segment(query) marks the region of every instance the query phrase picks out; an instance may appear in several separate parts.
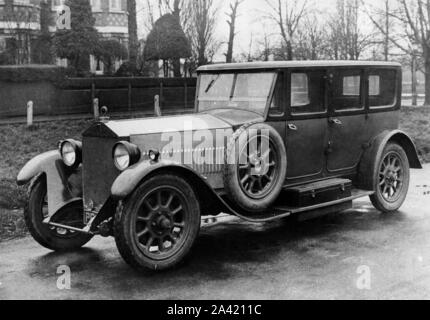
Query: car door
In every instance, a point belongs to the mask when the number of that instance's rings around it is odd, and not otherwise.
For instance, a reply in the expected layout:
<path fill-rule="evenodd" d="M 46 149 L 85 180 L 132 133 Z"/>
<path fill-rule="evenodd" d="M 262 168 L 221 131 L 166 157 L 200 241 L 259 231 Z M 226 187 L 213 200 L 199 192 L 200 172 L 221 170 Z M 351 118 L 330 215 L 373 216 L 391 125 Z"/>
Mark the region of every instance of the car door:
<path fill-rule="evenodd" d="M 286 132 L 287 156 L 287 180 L 291 183 L 298 182 L 302 180 L 311 180 L 322 176 L 325 165 L 325 151 L 327 140 L 327 124 L 326 91 L 326 70 L 320 69 L 316 70 L 300 69 L 288 71 L 287 95 L 288 113 Z"/>
<path fill-rule="evenodd" d="M 366 119 L 364 92 L 364 69 L 350 68 L 333 69 L 329 73 L 329 113 L 328 130 L 329 138 L 327 152 L 327 170 L 332 174 L 340 174 L 348 171 L 352 171 L 358 166 L 363 150 L 363 145 L 366 141 Z"/>

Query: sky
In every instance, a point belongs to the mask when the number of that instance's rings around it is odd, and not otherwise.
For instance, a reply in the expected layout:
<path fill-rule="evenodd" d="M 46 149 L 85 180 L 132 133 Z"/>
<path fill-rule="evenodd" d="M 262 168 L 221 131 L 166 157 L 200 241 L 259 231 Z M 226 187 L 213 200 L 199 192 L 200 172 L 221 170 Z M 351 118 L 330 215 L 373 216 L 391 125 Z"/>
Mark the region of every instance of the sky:
<path fill-rule="evenodd" d="M 259 41 L 263 38 L 264 33 L 270 34 L 279 33 L 277 26 L 272 23 L 269 19 L 265 19 L 264 16 L 270 9 L 265 0 L 244 0 L 240 7 L 240 15 L 237 21 L 237 35 L 235 39 L 235 46 L 234 51 L 236 55 L 242 52 L 249 52 L 251 40 L 253 44 L 252 51 L 257 50 Z M 221 41 L 227 41 L 229 30 L 228 24 L 226 22 L 227 17 L 225 13 L 229 11 L 229 5 L 235 0 L 217 0 L 219 6 L 218 21 L 216 30 L 217 38 Z M 308 0 L 312 9 L 328 12 L 335 9 L 336 0 Z M 145 35 L 144 21 L 146 0 L 137 0 L 137 4 L 139 31 L 139 35 L 142 39 Z M 222 60 L 226 58 L 222 55 L 226 50 L 224 45 L 215 57 L 215 60 Z M 372 0 L 373 3 L 382 3 L 382 0 Z M 155 5 L 159 0 L 149 0 Z M 278 0 L 270 0 L 276 3 Z M 266 30 L 264 32 L 264 25 Z"/>

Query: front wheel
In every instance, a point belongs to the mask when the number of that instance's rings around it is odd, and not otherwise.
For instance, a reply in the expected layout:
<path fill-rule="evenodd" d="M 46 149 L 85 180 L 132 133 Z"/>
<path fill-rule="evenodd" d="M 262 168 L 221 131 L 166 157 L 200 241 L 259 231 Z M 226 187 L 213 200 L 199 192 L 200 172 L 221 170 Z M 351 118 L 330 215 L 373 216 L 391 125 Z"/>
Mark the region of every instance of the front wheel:
<path fill-rule="evenodd" d="M 126 262 L 134 268 L 140 271 L 147 269 L 156 270 L 162 270 L 174 267 L 182 261 L 190 251 L 198 235 L 200 228 L 200 206 L 193 188 L 183 179 L 173 175 L 166 174 L 151 178 L 140 185 L 130 197 L 118 208 L 115 220 L 115 239 L 119 252 Z"/>
<path fill-rule="evenodd" d="M 373 205 L 380 211 L 387 213 L 391 213 L 397 211 L 403 204 L 406 198 L 409 189 L 410 173 L 410 168 L 407 156 L 403 148 L 396 144 L 388 144 L 384 150 L 380 161 L 378 165 L 375 180 L 375 187 L 374 185 L 375 194 L 370 197 Z"/>
<path fill-rule="evenodd" d="M 45 176 L 40 176 L 31 187 L 28 204 L 24 211 L 25 222 L 31 235 L 38 243 L 44 247 L 54 251 L 72 251 L 80 248 L 92 239 L 92 235 L 66 230 L 61 228 L 53 227 L 43 223 L 44 219 L 48 218 L 48 199 L 46 181 Z M 83 222 L 83 205 L 81 201 L 77 201 L 69 204 L 59 211 L 54 217 L 57 223 L 74 227 L 81 229 L 84 227 Z"/>

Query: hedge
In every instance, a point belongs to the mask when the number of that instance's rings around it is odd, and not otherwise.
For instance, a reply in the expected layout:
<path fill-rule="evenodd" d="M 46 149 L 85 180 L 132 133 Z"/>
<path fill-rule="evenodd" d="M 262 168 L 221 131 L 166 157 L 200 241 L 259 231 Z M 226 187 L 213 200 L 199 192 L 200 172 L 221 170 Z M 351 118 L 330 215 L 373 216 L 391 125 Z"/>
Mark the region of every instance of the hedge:
<path fill-rule="evenodd" d="M 0 81 L 9 82 L 31 82 L 46 81 L 56 83 L 60 83 L 64 81 L 67 77 L 71 77 L 75 75 L 73 70 L 69 68 L 66 68 L 53 65 L 10 65 L 6 66 L 0 66 Z"/>

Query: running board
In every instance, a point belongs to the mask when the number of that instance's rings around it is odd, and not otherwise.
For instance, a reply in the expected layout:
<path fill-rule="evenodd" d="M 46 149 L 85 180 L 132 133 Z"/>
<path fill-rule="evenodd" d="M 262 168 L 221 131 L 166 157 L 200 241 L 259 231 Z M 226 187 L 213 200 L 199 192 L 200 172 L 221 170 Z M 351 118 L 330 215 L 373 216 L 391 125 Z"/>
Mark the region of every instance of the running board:
<path fill-rule="evenodd" d="M 374 195 L 374 191 L 368 191 L 356 189 L 352 189 L 352 195 L 349 197 L 320 204 L 306 207 L 297 208 L 285 206 L 278 207 L 275 209 L 279 210 L 288 211 L 292 214 L 296 214 L 304 212 L 316 210 L 318 209 L 332 206 L 346 202 L 351 201 L 368 196 Z"/>
<path fill-rule="evenodd" d="M 249 216 L 242 214 L 230 209 L 231 214 L 251 223 L 261 223 L 274 221 L 292 216 L 293 215 L 304 213 L 326 208 L 333 207 L 364 197 L 373 195 L 376 192 L 357 189 L 353 189 L 350 197 L 306 207 L 296 208 L 298 207 L 278 206 L 272 209 L 271 212 L 257 215 Z M 51 222 L 47 219 L 43 222 L 53 227 L 55 227 L 76 232 L 95 235 L 96 233 L 90 231 L 89 227 L 81 229 Z M 203 224 L 210 224 L 217 221 L 217 217 L 208 217 L 202 218 Z M 230 207 L 221 197 L 220 199 L 228 209 Z M 221 214 L 218 218 L 225 217 Z"/>
<path fill-rule="evenodd" d="M 274 221 L 292 216 L 293 215 L 304 213 L 326 208 L 332 207 L 355 200 L 361 198 L 373 195 L 375 191 L 369 191 L 357 189 L 352 189 L 352 196 L 336 200 L 327 202 L 311 206 L 305 207 L 300 207 L 278 206 L 272 209 L 271 213 L 267 213 L 258 215 L 249 216 L 235 213 L 233 214 L 244 220 L 249 222 L 258 223 Z"/>

